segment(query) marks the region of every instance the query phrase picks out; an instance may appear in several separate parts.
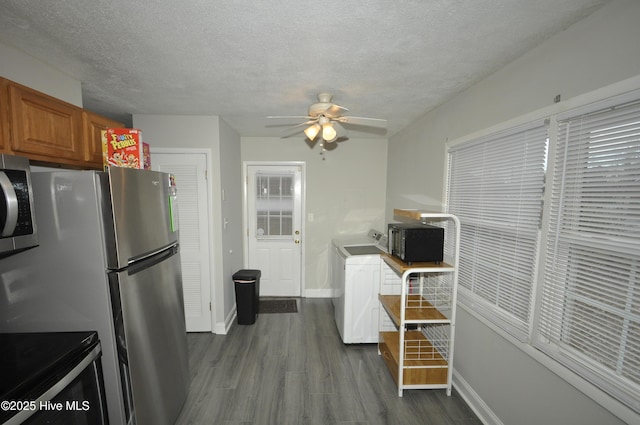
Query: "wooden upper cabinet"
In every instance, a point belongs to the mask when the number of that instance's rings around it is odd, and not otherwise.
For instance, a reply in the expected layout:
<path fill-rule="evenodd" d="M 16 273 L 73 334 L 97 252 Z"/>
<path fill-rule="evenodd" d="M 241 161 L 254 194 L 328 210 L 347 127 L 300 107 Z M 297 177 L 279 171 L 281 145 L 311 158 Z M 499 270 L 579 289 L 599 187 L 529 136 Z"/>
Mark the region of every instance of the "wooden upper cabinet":
<path fill-rule="evenodd" d="M 37 164 L 58 166 L 68 168 L 80 168 L 103 169 L 101 131 L 111 127 L 125 127 L 122 123 L 99 115 L 6 79 L 0 77 L 0 153 L 11 153 L 27 157 Z"/>
<path fill-rule="evenodd" d="M 52 162 L 58 159 L 76 161 L 80 162 L 84 160 L 82 137 L 82 109 L 76 106 L 12 82 L 8 82 L 9 111 L 10 131 L 10 147 L 13 152 L 27 156 L 32 159 Z"/>
<path fill-rule="evenodd" d="M 82 115 L 83 119 L 84 159 L 83 160 L 99 167 L 99 168 L 103 166 L 102 142 L 102 131 L 108 128 L 116 128 L 125 127 L 122 123 L 112 120 L 89 111 L 83 111 Z"/>
<path fill-rule="evenodd" d="M 9 144 L 9 139 L 10 135 L 9 130 L 9 104 L 7 87 L 8 83 L 7 80 L 0 78 L 0 152 L 2 153 L 7 152 Z"/>

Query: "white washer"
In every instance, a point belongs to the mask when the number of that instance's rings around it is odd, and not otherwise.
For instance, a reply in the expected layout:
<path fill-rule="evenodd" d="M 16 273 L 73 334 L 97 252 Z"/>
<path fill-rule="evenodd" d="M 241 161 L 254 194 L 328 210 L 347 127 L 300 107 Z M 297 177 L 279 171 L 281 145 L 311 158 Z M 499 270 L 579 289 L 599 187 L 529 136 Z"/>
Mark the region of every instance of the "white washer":
<path fill-rule="evenodd" d="M 334 313 L 336 324 L 344 344 L 363 343 L 378 343 L 379 302 L 378 297 L 380 281 L 381 259 L 380 254 L 386 250 L 386 234 L 370 229 L 368 236 L 343 239 L 336 238 L 332 240 L 330 272 L 332 282 Z"/>

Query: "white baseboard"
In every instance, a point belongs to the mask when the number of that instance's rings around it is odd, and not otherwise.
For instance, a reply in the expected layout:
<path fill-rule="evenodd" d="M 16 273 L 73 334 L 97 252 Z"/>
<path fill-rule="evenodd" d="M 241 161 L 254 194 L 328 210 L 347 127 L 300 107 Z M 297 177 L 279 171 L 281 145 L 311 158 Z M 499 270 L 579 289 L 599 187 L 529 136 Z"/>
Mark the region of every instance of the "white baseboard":
<path fill-rule="evenodd" d="M 464 400 L 479 418 L 484 425 L 504 425 L 501 421 L 483 400 L 479 396 L 462 376 L 456 372 L 455 367 L 453 371 L 452 383 L 453 385 Z"/>
<path fill-rule="evenodd" d="M 237 316 L 237 309 L 234 307 L 227 315 L 224 322 L 215 322 L 213 333 L 217 334 L 226 335 L 229 331 L 235 320 Z"/>

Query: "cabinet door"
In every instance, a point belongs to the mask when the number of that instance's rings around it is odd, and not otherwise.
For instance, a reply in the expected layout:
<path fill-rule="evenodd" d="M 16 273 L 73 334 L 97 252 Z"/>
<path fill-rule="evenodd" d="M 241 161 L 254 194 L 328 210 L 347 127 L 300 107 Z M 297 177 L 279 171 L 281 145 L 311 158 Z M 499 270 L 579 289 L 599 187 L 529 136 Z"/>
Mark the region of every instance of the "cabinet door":
<path fill-rule="evenodd" d="M 9 82 L 8 87 L 11 131 L 11 149 L 18 154 L 23 153 L 33 159 L 48 161 L 54 161 L 60 159 L 83 161 L 82 138 L 82 112 L 80 108 L 23 86 Z"/>
<path fill-rule="evenodd" d="M 83 130 L 84 152 L 84 160 L 99 167 L 103 167 L 102 140 L 102 132 L 108 128 L 119 128 L 124 127 L 124 124 L 118 122 L 88 111 L 83 111 Z"/>
<path fill-rule="evenodd" d="M 0 152 L 4 153 L 8 151 L 10 134 L 9 131 L 9 112 L 8 103 L 9 105 L 8 96 L 8 81 L 4 79 L 0 78 Z"/>

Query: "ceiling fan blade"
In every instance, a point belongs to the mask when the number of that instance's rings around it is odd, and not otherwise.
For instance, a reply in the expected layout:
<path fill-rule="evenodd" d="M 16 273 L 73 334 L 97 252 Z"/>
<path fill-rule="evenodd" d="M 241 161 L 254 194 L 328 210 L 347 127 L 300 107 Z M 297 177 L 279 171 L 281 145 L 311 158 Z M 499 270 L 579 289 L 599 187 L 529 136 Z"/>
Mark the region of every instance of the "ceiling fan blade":
<path fill-rule="evenodd" d="M 291 128 L 294 128 L 307 125 L 307 126 L 316 122 L 318 121 L 314 119 L 292 126 Z"/>
<path fill-rule="evenodd" d="M 282 132 L 288 132 L 293 130 L 297 133 L 301 130 L 295 130 L 299 127 L 304 126 L 308 126 L 318 121 L 313 119 L 312 119 L 298 124 L 289 124 L 291 123 L 281 124 L 269 125 L 265 126 L 270 128 L 277 127 L 286 127 L 280 131 Z M 307 117 L 301 117 L 304 118 L 309 118 Z"/>
<path fill-rule="evenodd" d="M 306 127 L 318 121 L 313 119 L 296 125 L 290 126 L 289 126 L 281 131 L 283 133 L 287 133 L 281 137 L 283 138 L 287 138 L 299 133 L 305 130 L 300 128 L 300 127 L 304 126 Z"/>
<path fill-rule="evenodd" d="M 268 116 L 265 118 L 272 119 L 308 119 L 312 117 L 306 116 Z"/>
<path fill-rule="evenodd" d="M 337 117 L 338 117 L 343 113 L 348 111 L 348 109 L 336 104 L 331 104 L 331 106 L 326 109 L 324 113 L 324 115 L 330 118 Z"/>
<path fill-rule="evenodd" d="M 350 124 L 367 126 L 371 125 L 378 126 L 386 126 L 387 120 L 383 119 L 362 117 L 344 116 L 335 119 L 342 123 Z"/>

